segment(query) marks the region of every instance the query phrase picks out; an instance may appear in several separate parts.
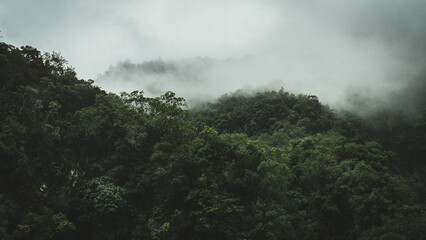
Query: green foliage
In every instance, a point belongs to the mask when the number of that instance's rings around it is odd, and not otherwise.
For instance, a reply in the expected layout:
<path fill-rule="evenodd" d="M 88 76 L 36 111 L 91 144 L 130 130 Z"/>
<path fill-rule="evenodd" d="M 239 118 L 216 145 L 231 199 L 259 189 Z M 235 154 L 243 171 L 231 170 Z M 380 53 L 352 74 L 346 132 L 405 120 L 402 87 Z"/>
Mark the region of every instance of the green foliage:
<path fill-rule="evenodd" d="M 52 222 L 56 228 L 54 228 L 54 231 L 53 238 L 61 238 L 63 239 L 68 237 L 69 239 L 69 235 L 75 230 L 75 227 L 73 223 L 68 220 L 66 216 L 62 213 L 59 213 L 52 216 L 51 219 Z"/>
<path fill-rule="evenodd" d="M 236 94 L 224 96 L 214 103 L 188 110 L 183 99 L 170 92 L 158 97 L 148 98 L 140 91 L 118 95 L 105 92 L 93 85 L 93 81 L 80 80 L 62 57 L 56 53 L 42 55 L 37 49 L 27 46 L 20 49 L 0 42 L 0 239 L 304 239 L 424 239 L 426 226 L 424 175 L 424 113 L 414 120 L 398 118 L 390 113 L 370 120 L 387 123 L 385 127 L 378 127 L 350 113 L 336 115 L 314 96 L 294 95 L 281 90 L 259 93 L 252 96 Z"/>
<path fill-rule="evenodd" d="M 115 185 L 109 181 L 106 177 L 101 177 L 92 179 L 85 184 L 82 190 L 83 192 L 83 202 L 86 204 L 101 216 L 112 214 L 116 213 L 119 210 L 124 206 L 125 202 L 122 196 L 123 195 L 123 191 L 120 187 Z"/>
<path fill-rule="evenodd" d="M 215 127 L 220 132 L 243 132 L 251 136 L 256 136 L 263 133 L 267 133 L 271 134 L 283 127 L 288 122 L 301 128 L 311 134 L 316 133 L 321 133 L 330 130 L 333 125 L 334 116 L 328 108 L 320 104 L 316 96 L 309 95 L 309 96 L 300 95 L 296 96 L 281 89 L 278 92 L 274 91 L 259 93 L 253 96 L 237 95 L 225 95 L 218 100 L 218 103 L 212 104 L 205 104 L 191 111 L 192 119 L 199 124 L 206 124 Z"/>

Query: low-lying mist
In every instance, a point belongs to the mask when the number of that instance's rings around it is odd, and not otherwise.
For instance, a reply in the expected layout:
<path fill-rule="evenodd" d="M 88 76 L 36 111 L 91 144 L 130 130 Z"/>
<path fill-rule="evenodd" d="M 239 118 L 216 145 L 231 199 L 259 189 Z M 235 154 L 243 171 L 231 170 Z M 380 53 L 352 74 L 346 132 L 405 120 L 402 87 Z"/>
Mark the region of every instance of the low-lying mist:
<path fill-rule="evenodd" d="M 197 57 L 176 61 L 159 59 L 138 64 L 128 61 L 120 62 L 115 66 L 110 67 L 104 74 L 100 75 L 96 82 L 107 90 L 115 92 L 138 90 L 143 90 L 147 96 L 156 96 L 168 91 L 174 91 L 177 95 L 185 97 L 187 101 L 190 105 L 198 101 L 212 100 L 226 93 L 232 92 L 242 89 L 247 93 L 255 91 L 280 88 L 287 85 L 278 77 L 279 75 L 271 69 L 264 75 L 265 69 L 260 69 L 262 68 L 254 57 L 249 56 L 239 59 L 218 60 L 205 57 Z M 274 67 L 270 64 L 269 68 Z"/>
<path fill-rule="evenodd" d="M 366 109 L 374 109 L 390 102 L 395 102 L 396 98 L 402 99 L 406 96 L 401 91 L 409 87 L 414 80 L 418 86 L 425 81 L 413 71 L 397 68 L 400 64 L 390 60 L 381 65 L 364 62 L 360 59 L 347 59 L 344 61 L 355 61 L 351 64 L 338 65 L 341 58 L 321 59 L 314 57 L 284 59 L 255 56 L 247 56 L 242 58 L 234 58 L 223 60 L 214 59 L 207 57 L 197 57 L 180 60 L 166 60 L 158 59 L 141 63 L 133 63 L 129 60 L 117 63 L 102 74 L 96 79 L 96 83 L 109 91 L 118 93 L 124 91 L 143 90 L 147 96 L 157 96 L 167 91 L 173 91 L 179 96 L 184 96 L 190 106 L 199 101 L 210 101 L 224 94 L 242 90 L 248 93 L 259 91 L 284 89 L 293 93 L 312 94 L 318 96 L 322 102 L 337 108 L 352 108 L 359 112 Z"/>
<path fill-rule="evenodd" d="M 209 35 L 214 41 L 196 34 L 208 34 L 208 29 L 197 28 L 182 32 L 172 29 L 166 42 L 170 42 L 180 50 L 170 49 L 166 53 L 163 48 L 158 50 L 160 58 L 148 58 L 129 56 L 128 60 L 122 59 L 111 65 L 109 69 L 97 77 L 96 83 L 107 90 L 114 92 L 142 90 L 149 96 L 158 95 L 166 91 L 174 91 L 177 95 L 185 97 L 190 104 L 202 100 L 209 100 L 240 89 L 250 92 L 283 88 L 292 93 L 312 94 L 318 96 L 321 101 L 335 108 L 350 108 L 360 113 L 366 113 L 382 106 L 407 101 L 403 99 L 406 95 L 402 92 L 415 82 L 419 85 L 424 85 L 424 71 L 426 64 L 426 13 L 426 4 L 421 1 L 358 1 L 354 3 L 343 3 L 333 0 L 322 2 L 312 0 L 301 3 L 289 1 L 267 1 L 263 4 L 251 2 L 245 10 L 259 18 L 258 22 L 246 19 L 246 15 L 238 13 L 238 4 L 225 5 L 227 10 L 218 14 L 217 24 L 233 23 L 235 19 L 229 16 L 233 12 L 239 24 L 236 29 L 228 29 L 214 28 L 208 24 L 217 35 Z M 185 43 L 180 42 L 181 38 L 171 33 L 187 34 Z M 181 30 L 190 25 L 173 23 L 174 27 Z M 208 20 L 199 14 L 207 9 L 201 9 L 197 14 L 200 18 L 200 24 Z M 177 20 L 178 10 L 170 18 Z M 209 5 L 212 10 L 216 10 L 215 5 Z M 254 10 L 255 5 L 262 10 Z"/>
<path fill-rule="evenodd" d="M 144 90 L 147 95 L 157 95 L 170 90 L 185 98 L 190 102 L 196 99 L 207 100 L 240 89 L 277 89 L 282 87 L 289 92 L 317 95 L 321 101 L 335 107 L 353 106 L 351 96 L 390 101 L 398 95 L 399 90 L 407 88 L 410 83 L 423 79 L 426 63 L 426 0 L 364 0 L 352 1 L 330 0 L 283 1 L 271 0 L 200 1 L 192 0 L 173 1 L 169 0 L 130 0 L 125 4 L 110 0 L 76 1 L 43 1 L 35 5 L 26 0 L 21 1 L 5 0 L 0 3 L 0 19 L 2 40 L 15 45 L 33 45 L 45 52 L 58 51 L 67 59 L 81 78 L 94 79 L 99 86 L 113 92 Z M 374 101 L 367 106 L 375 105 Z"/>

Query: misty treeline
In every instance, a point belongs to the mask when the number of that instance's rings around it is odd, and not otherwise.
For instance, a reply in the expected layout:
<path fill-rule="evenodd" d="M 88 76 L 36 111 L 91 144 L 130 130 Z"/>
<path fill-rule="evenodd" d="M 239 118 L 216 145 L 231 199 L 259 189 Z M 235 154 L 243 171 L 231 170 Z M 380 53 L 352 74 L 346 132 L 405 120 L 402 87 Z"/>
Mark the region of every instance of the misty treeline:
<path fill-rule="evenodd" d="M 56 53 L 43 55 L 36 49 L 28 46 L 19 48 L 0 42 L 0 239 L 273 239 L 426 239 L 425 182 L 425 117 L 424 104 L 415 109 L 416 119 L 395 111 L 384 111 L 360 117 L 350 112 L 334 112 L 312 95 L 295 95 L 282 90 L 248 95 L 237 93 L 223 96 L 214 103 L 207 103 L 188 110 L 183 99 L 170 92 L 151 98 L 138 91 L 118 95 L 106 92 L 93 85 L 93 81 L 80 80 L 62 57 Z"/>
<path fill-rule="evenodd" d="M 133 63 L 129 60 L 123 62 L 119 62 L 116 66 L 110 66 L 108 70 L 98 76 L 95 82 L 103 85 L 106 90 L 111 90 L 114 92 L 128 91 L 130 92 L 136 89 L 143 89 L 145 95 L 151 97 L 160 95 L 167 91 L 172 91 L 184 95 L 189 106 L 201 99 L 213 99 L 218 96 L 216 93 L 221 91 L 221 84 L 218 83 L 218 78 L 212 76 L 221 75 L 224 70 L 223 68 L 237 65 L 238 60 L 216 60 L 205 57 L 194 57 L 175 61 L 158 59 L 144 62 L 139 64 Z M 221 76 L 221 82 L 229 82 L 225 76 Z"/>

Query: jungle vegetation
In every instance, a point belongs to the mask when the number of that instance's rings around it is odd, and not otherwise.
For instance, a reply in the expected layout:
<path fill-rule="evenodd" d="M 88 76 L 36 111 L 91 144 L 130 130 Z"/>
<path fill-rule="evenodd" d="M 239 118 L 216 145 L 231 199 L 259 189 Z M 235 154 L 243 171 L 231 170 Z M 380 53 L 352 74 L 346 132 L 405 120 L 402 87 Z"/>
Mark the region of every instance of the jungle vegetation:
<path fill-rule="evenodd" d="M 418 239 L 426 239 L 425 164 L 426 111 L 423 104 L 418 108 L 414 120 L 396 112 L 384 111 L 364 118 L 350 112 L 335 112 L 312 95 L 294 95 L 282 89 L 249 95 L 238 93 L 224 95 L 215 102 L 188 109 L 183 99 L 170 92 L 151 98 L 138 91 L 118 95 L 106 92 L 94 85 L 92 80 L 77 79 L 75 72 L 58 53 L 42 54 L 35 48 L 28 46 L 18 48 L 4 43 L 0 45 L 0 239 L 135 239 Z"/>

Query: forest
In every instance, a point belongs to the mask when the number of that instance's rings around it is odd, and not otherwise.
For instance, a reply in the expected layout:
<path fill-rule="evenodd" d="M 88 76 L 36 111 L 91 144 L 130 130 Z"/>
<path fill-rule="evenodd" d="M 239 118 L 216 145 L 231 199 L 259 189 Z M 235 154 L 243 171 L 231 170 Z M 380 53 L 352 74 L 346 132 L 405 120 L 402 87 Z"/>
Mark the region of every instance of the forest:
<path fill-rule="evenodd" d="M 426 239 L 426 167 L 426 105 L 424 99 L 424 81 L 419 81 L 406 94 L 419 97 L 408 114 L 388 108 L 363 116 L 350 111 L 336 111 L 325 105 L 314 95 L 296 95 L 281 89 L 250 94 L 237 92 L 225 95 L 215 101 L 188 108 L 184 99 L 169 91 L 158 97 L 146 97 L 142 89 L 119 95 L 102 90 L 91 80 L 78 79 L 74 69 L 57 53 L 42 53 L 31 46 L 17 47 L 0 42 L 0 240 L 73 239 L 295 239 Z"/>

